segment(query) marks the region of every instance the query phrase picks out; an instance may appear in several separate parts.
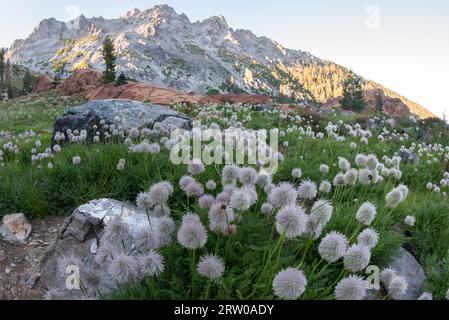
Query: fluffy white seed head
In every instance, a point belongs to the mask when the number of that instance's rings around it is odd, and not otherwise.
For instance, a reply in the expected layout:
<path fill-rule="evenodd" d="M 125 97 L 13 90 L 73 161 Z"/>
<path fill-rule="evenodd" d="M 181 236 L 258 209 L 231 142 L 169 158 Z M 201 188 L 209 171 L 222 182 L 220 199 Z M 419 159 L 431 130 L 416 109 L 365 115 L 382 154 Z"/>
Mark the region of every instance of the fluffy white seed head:
<path fill-rule="evenodd" d="M 225 265 L 222 259 L 214 255 L 206 255 L 201 258 L 198 264 L 197 269 L 198 273 L 202 276 L 206 278 L 211 280 L 215 280 L 221 278 L 225 271 Z"/>
<path fill-rule="evenodd" d="M 268 202 L 276 208 L 280 208 L 284 206 L 290 205 L 295 203 L 297 198 L 298 194 L 295 188 L 289 183 L 282 183 L 272 189 L 268 197 Z"/>
<path fill-rule="evenodd" d="M 400 276 L 394 276 L 389 283 L 388 288 L 388 292 L 391 298 L 395 299 L 393 300 L 398 300 L 402 298 L 406 293 L 408 288 L 408 283 L 406 279 L 404 277 Z"/>
<path fill-rule="evenodd" d="M 356 276 L 349 276 L 339 282 L 335 289 L 335 298 L 338 300 L 362 300 L 366 298 L 366 291 L 367 287 L 366 282 L 363 278 Z"/>
<path fill-rule="evenodd" d="M 300 198 L 309 200 L 313 200 L 317 195 L 317 186 L 314 182 L 310 180 L 306 180 L 301 183 L 298 189 L 298 194 Z"/>
<path fill-rule="evenodd" d="M 286 237 L 290 239 L 298 237 L 304 234 L 307 230 L 307 225 L 309 217 L 305 214 L 305 210 L 297 205 L 293 204 L 282 208 L 276 216 L 276 229 L 278 233 L 282 235 L 285 234 Z"/>
<path fill-rule="evenodd" d="M 364 270 L 369 264 L 371 257 L 371 252 L 369 248 L 365 246 L 357 244 L 350 247 L 347 251 L 344 257 L 344 265 L 346 269 L 352 272 L 359 272 Z"/>
<path fill-rule="evenodd" d="M 273 284 L 273 290 L 276 296 L 284 300 L 298 300 L 305 291 L 307 284 L 307 280 L 303 272 L 297 269 L 293 268 L 288 268 L 279 272 L 274 279 Z"/>
<path fill-rule="evenodd" d="M 347 250 L 348 245 L 348 241 L 346 237 L 342 234 L 334 231 L 332 231 L 322 240 L 319 246 L 318 251 L 321 257 L 329 263 L 333 263 L 341 259 L 345 254 Z"/>
<path fill-rule="evenodd" d="M 377 213 L 377 209 L 375 205 L 369 202 L 364 202 L 358 210 L 356 214 L 356 217 L 357 221 L 364 225 L 369 226 L 371 225 Z"/>
<path fill-rule="evenodd" d="M 387 289 L 392 279 L 397 276 L 397 271 L 391 268 L 386 268 L 381 272 L 380 277 L 381 282 L 383 283 Z"/>
<path fill-rule="evenodd" d="M 379 234 L 375 230 L 371 228 L 367 228 L 361 232 L 357 239 L 359 245 L 367 246 L 368 248 L 372 249 L 376 247 L 379 241 Z"/>

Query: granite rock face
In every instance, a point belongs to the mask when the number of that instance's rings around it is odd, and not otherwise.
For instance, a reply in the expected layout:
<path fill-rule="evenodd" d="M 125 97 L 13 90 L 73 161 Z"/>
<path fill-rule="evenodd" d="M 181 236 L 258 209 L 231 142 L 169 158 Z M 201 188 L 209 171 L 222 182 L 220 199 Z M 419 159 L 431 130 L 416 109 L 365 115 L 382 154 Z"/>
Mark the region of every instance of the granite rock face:
<path fill-rule="evenodd" d="M 61 142 L 69 142 L 69 132 L 80 132 L 84 130 L 87 135 L 87 141 L 92 141 L 97 131 L 106 125 L 116 124 L 128 128 L 146 128 L 153 129 L 156 124 L 160 124 L 164 128 L 168 130 L 177 128 L 190 130 L 192 125 L 192 119 L 181 113 L 160 106 L 129 100 L 101 100 L 97 101 L 93 101 L 77 107 L 70 108 L 66 114 L 58 119 L 54 125 L 54 134 L 52 140 L 52 145 L 57 143 L 55 136 L 60 133 L 64 133 L 65 137 Z"/>
<path fill-rule="evenodd" d="M 80 265 L 75 265 L 79 270 L 81 281 L 89 277 L 95 279 L 96 283 L 102 294 L 106 294 L 112 290 L 115 286 L 115 281 L 109 277 L 107 272 L 95 262 L 95 258 L 103 229 L 110 221 L 116 217 L 121 217 L 128 227 L 132 234 L 141 228 L 149 224 L 146 212 L 131 204 L 109 199 L 94 200 L 77 208 L 69 218 L 67 218 L 56 242 L 50 247 L 42 263 L 41 272 L 41 280 L 46 289 L 58 292 L 58 298 L 70 300 L 86 298 L 85 293 L 78 289 L 74 289 L 66 285 L 71 273 L 69 269 L 65 275 L 58 268 L 58 262 L 65 257 L 75 256 Z M 151 228 L 158 228 L 158 218 L 151 217 L 150 222 Z M 95 295 L 97 292 L 89 292 L 90 295 Z"/>

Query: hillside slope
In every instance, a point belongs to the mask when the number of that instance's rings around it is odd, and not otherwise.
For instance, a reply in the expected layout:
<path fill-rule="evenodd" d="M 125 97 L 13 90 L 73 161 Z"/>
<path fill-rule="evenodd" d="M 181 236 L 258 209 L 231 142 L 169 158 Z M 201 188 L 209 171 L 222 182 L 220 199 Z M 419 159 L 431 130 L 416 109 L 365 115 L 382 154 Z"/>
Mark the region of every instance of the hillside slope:
<path fill-rule="evenodd" d="M 16 40 L 7 53 L 12 62 L 26 66 L 35 71 L 43 73 L 68 75 L 72 71 L 88 67 L 100 69 L 103 65 L 101 50 L 103 39 L 108 35 L 113 38 L 119 56 L 118 71 L 124 71 L 128 77 L 203 95 L 211 91 L 261 93 L 275 98 L 280 101 L 304 100 L 321 103 L 341 95 L 343 81 L 353 72 L 334 63 L 322 60 L 304 51 L 286 49 L 280 44 L 265 37 L 258 37 L 248 30 L 234 30 L 229 27 L 224 17 L 218 16 L 192 23 L 185 14 L 178 15 L 171 7 L 161 5 L 145 11 L 134 9 L 117 19 L 89 18 L 82 16 L 70 23 L 66 23 L 52 19 L 43 20 L 26 40 Z M 366 88 L 381 87 L 389 96 L 402 98 L 413 112 L 423 117 L 433 116 L 426 109 L 371 81 L 366 81 Z"/>

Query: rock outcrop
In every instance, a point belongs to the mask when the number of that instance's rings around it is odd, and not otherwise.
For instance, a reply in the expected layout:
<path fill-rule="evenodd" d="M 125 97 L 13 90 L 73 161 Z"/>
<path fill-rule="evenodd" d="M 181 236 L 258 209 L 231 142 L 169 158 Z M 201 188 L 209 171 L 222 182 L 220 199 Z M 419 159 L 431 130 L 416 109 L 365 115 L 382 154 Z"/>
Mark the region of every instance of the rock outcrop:
<path fill-rule="evenodd" d="M 100 131 L 103 126 L 112 124 L 124 126 L 128 128 L 146 128 L 153 129 L 157 123 L 168 131 L 173 128 L 191 129 L 192 119 L 181 113 L 160 106 L 128 100 L 98 100 L 76 107 L 70 108 L 65 115 L 56 120 L 54 127 L 54 134 L 52 140 L 52 144 L 68 142 L 70 133 L 86 131 L 86 141 L 92 141 L 97 132 L 101 133 L 99 138 L 104 138 L 104 132 Z M 64 137 L 58 139 L 61 135 L 63 133 Z"/>
<path fill-rule="evenodd" d="M 36 94 L 48 91 L 55 88 L 55 86 L 51 77 L 47 75 L 43 75 L 45 76 L 40 77 L 36 84 L 34 86 L 32 92 L 34 94 Z"/>
<path fill-rule="evenodd" d="M 387 115 L 406 116 L 411 115 L 409 108 L 400 99 L 387 96 L 384 94 L 383 90 L 377 89 L 373 89 L 364 91 L 364 97 L 368 104 L 364 111 L 364 112 L 369 113 L 374 113 L 376 110 L 376 99 L 378 95 L 382 98 L 383 104 L 383 113 Z M 341 109 L 341 101 L 342 97 L 337 97 L 339 98 L 332 99 L 325 103 L 322 107 L 322 111 L 329 111 L 333 109 Z"/>
<path fill-rule="evenodd" d="M 42 263 L 41 272 L 41 280 L 45 288 L 58 293 L 57 299 L 75 299 L 86 298 L 86 294 L 72 282 L 73 286 L 67 285 L 69 277 L 73 270 L 78 271 L 82 282 L 95 277 L 95 285 L 102 294 L 106 294 L 112 290 L 116 284 L 104 271 L 100 270 L 98 264 L 94 261 L 103 228 L 115 217 L 121 217 L 124 223 L 126 223 L 132 234 L 140 228 L 148 225 L 148 217 L 145 211 L 131 204 L 109 199 L 101 199 L 92 201 L 76 209 L 70 217 L 66 220 L 58 238 L 48 251 Z M 74 261 L 80 264 L 71 266 L 72 268 L 65 273 L 60 267 L 61 258 L 75 256 Z M 158 228 L 158 218 L 151 218 L 150 226 Z M 89 292 L 90 295 L 96 295 L 98 292 Z"/>
<path fill-rule="evenodd" d="M 65 95 L 75 95 L 73 94 L 86 95 L 90 91 L 95 89 L 103 85 L 102 74 L 101 72 L 91 69 L 82 69 L 75 72 L 61 84 L 60 88 Z"/>

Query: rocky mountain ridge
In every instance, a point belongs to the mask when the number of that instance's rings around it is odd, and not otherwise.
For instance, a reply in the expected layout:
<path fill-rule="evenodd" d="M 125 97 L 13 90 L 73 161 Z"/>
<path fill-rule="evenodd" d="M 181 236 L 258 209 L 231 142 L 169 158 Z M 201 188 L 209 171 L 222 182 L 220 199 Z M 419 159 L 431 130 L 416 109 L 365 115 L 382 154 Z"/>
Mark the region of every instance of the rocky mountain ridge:
<path fill-rule="evenodd" d="M 89 18 L 82 16 L 67 23 L 51 18 L 42 21 L 27 39 L 15 41 L 7 53 L 12 62 L 25 66 L 37 72 L 67 76 L 74 71 L 89 67 L 97 69 L 103 69 L 101 49 L 104 38 L 108 35 L 112 37 L 118 53 L 117 70 L 134 79 L 202 95 L 213 92 L 228 92 L 233 93 L 246 92 L 266 95 L 280 102 L 305 101 L 321 104 L 342 94 L 342 82 L 353 73 L 349 70 L 332 62 L 322 60 L 304 51 L 286 49 L 280 44 L 265 37 L 259 37 L 247 30 L 235 30 L 230 28 L 223 16 L 217 16 L 201 21 L 191 22 L 185 14 L 177 14 L 173 8 L 165 5 L 160 5 L 144 11 L 134 9 L 117 19 L 108 20 L 101 17 Z M 434 116 L 430 111 L 371 81 L 364 80 L 365 89 L 383 89 L 388 96 L 401 99 L 412 112 L 424 118 Z"/>

